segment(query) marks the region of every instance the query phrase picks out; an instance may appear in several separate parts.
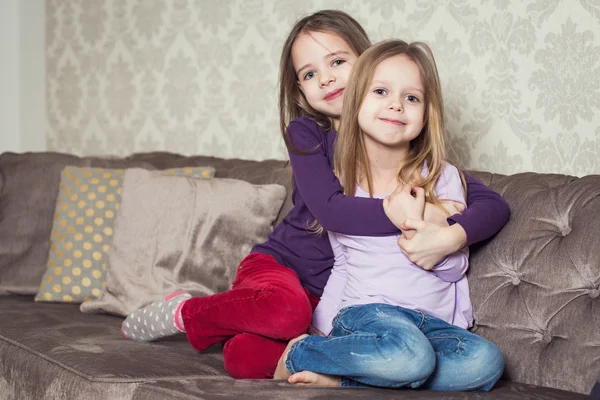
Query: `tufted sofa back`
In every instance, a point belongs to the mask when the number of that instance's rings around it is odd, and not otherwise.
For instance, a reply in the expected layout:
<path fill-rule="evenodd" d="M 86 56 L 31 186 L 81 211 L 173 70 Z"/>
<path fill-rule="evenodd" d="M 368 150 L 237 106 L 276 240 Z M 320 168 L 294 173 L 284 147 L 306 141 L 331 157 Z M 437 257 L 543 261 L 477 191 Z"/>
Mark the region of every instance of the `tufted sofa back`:
<path fill-rule="evenodd" d="M 504 379 L 558 388 L 585 393 L 589 393 L 600 372 L 600 245 L 600 174 L 579 178 L 561 175 L 527 173 L 505 176 L 482 173 L 472 174 L 501 194 L 511 206 L 511 220 L 497 236 L 471 253 L 469 281 L 476 322 L 475 332 L 491 340 L 499 346 L 505 356 L 506 365 Z"/>

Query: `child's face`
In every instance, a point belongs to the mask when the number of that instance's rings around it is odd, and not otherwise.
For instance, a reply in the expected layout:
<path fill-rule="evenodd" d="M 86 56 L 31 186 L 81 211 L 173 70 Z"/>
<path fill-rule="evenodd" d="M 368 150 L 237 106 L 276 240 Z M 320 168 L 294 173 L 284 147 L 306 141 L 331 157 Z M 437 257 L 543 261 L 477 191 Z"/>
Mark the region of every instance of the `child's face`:
<path fill-rule="evenodd" d="M 316 110 L 337 120 L 341 113 L 346 82 L 357 57 L 346 42 L 337 35 L 323 32 L 300 33 L 296 39 L 291 49 L 292 61 L 298 80 L 299 86 L 309 104 Z"/>
<path fill-rule="evenodd" d="M 418 66 L 405 55 L 399 55 L 384 60 L 376 67 L 374 75 L 358 115 L 358 123 L 365 135 L 366 142 L 376 143 L 388 147 L 408 147 L 409 143 L 419 135 L 424 125 L 425 101 L 423 84 Z"/>

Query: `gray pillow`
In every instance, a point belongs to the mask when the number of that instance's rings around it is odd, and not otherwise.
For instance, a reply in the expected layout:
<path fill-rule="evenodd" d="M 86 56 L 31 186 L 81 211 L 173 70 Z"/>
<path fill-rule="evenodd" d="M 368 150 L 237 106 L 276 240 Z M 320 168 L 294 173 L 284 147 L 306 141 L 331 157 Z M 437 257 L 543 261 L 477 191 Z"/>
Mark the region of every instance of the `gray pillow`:
<path fill-rule="evenodd" d="M 107 287 L 98 299 L 85 302 L 80 306 L 81 312 L 92 313 L 104 312 L 123 316 L 176 290 L 185 290 L 201 295 L 209 295 L 229 289 L 239 263 L 250 251 L 253 245 L 266 240 L 286 196 L 286 189 L 280 185 L 253 185 L 247 182 L 229 179 L 216 179 L 208 180 L 163 175 L 159 172 L 152 172 L 139 169 L 130 169 L 125 173 L 121 206 L 116 219 L 112 245 L 109 251 L 109 264 L 107 268 Z"/>

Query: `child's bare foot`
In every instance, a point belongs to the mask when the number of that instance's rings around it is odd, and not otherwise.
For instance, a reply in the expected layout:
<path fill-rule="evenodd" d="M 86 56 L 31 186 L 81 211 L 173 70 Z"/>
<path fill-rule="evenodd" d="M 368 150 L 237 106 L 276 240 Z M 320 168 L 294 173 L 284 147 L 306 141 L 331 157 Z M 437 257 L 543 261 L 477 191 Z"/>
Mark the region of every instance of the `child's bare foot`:
<path fill-rule="evenodd" d="M 274 375 L 273 380 L 287 380 L 291 375 L 285 366 L 285 362 L 288 354 L 292 345 L 298 341 L 308 336 L 306 333 L 295 338 L 290 340 L 278 362 Z"/>
<path fill-rule="evenodd" d="M 302 371 L 292 375 L 288 378 L 288 382 L 293 384 L 326 387 L 340 387 L 340 377 L 338 376 L 321 374 L 309 371 Z"/>

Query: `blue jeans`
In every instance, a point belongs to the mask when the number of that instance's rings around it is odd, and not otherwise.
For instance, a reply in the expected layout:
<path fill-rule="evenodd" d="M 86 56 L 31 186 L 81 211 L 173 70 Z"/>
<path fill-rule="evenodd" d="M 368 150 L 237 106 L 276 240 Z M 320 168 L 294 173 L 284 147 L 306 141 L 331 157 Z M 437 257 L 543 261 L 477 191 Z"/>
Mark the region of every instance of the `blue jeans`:
<path fill-rule="evenodd" d="M 333 321 L 333 329 L 330 337 L 309 336 L 295 343 L 291 348 L 286 360 L 286 368 L 292 373 L 307 370 L 322 374 L 341 376 L 341 386 L 372 386 L 398 388 L 404 387 L 419 388 L 441 391 L 457 391 L 490 390 L 501 376 L 504 365 L 503 356 L 496 345 L 479 336 L 424 313 L 386 304 L 369 304 L 347 307 L 341 310 Z"/>

